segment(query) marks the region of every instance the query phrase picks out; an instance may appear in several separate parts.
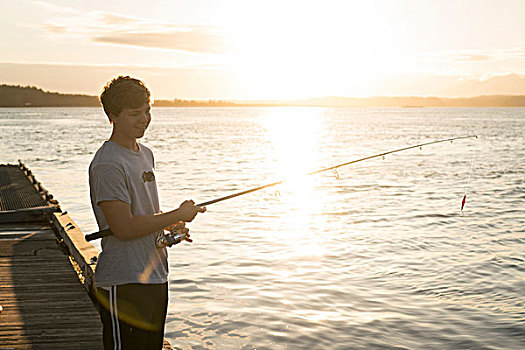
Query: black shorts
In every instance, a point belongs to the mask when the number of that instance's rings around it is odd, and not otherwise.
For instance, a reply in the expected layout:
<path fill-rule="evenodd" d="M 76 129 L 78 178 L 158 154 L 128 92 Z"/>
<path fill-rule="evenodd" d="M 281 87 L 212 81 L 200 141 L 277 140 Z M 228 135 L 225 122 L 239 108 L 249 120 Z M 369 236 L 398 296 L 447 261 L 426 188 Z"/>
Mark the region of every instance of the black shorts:
<path fill-rule="evenodd" d="M 161 284 L 126 284 L 111 287 L 109 291 L 101 288 L 96 289 L 97 297 L 99 304 L 99 311 L 103 326 L 103 335 L 104 349 L 162 349 L 168 300 L 168 283 Z"/>

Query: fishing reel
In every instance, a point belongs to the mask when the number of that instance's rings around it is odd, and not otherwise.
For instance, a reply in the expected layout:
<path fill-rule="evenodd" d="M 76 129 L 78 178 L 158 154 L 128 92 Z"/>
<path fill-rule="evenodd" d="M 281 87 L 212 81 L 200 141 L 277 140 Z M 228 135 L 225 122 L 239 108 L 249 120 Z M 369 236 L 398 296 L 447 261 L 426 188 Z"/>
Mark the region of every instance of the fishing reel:
<path fill-rule="evenodd" d="M 169 231 L 168 230 L 166 234 L 165 231 L 159 232 L 156 238 L 156 246 L 159 248 L 170 247 L 179 243 L 185 240 L 191 242 L 186 232 L 181 232 L 181 230 L 175 230 L 173 231 Z"/>

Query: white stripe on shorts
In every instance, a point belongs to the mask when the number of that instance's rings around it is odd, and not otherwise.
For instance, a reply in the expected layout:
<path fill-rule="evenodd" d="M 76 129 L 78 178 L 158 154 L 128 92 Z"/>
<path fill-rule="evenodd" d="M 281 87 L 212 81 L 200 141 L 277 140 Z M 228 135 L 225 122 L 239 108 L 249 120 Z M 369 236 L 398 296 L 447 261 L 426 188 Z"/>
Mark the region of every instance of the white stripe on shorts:
<path fill-rule="evenodd" d="M 112 286 L 109 292 L 110 312 L 112 324 L 113 337 L 114 349 L 117 350 L 121 350 L 121 345 L 120 332 L 118 316 L 117 301 L 117 286 Z"/>

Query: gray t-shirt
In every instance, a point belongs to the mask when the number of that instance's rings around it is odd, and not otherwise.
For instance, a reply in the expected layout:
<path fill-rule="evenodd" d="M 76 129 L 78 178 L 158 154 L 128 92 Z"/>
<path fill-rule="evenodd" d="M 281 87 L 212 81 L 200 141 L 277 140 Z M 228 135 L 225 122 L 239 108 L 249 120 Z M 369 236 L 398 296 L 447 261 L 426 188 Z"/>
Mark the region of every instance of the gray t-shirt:
<path fill-rule="evenodd" d="M 91 203 L 100 230 L 110 228 L 99 205 L 100 202 L 117 200 L 130 204 L 132 215 L 148 215 L 160 212 L 157 188 L 154 172 L 154 160 L 152 150 L 139 143 L 139 152 L 134 152 L 111 141 L 106 141 L 96 153 L 89 167 L 89 180 Z M 155 244 L 156 233 L 123 242 L 114 235 L 102 238 L 102 251 L 99 256 L 95 273 L 95 281 L 97 286 L 102 287 L 132 283 L 150 284 L 166 282 L 168 273 L 167 252 L 166 248 L 157 248 Z"/>

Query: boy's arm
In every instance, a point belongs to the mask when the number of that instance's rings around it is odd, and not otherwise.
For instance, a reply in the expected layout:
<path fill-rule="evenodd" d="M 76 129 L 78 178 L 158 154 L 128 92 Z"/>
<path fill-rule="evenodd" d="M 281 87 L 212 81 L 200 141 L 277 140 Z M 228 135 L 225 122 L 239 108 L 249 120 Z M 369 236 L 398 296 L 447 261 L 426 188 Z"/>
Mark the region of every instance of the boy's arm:
<path fill-rule="evenodd" d="M 184 201 L 177 209 L 164 213 L 149 215 L 132 215 L 131 209 L 131 205 L 122 201 L 116 200 L 110 201 L 103 201 L 98 204 L 101 208 L 108 224 L 114 235 L 121 240 L 129 240 L 147 235 L 153 233 L 180 221 L 191 222 L 198 213 L 202 213 L 206 211 L 206 207 L 199 207 L 191 200 Z"/>

